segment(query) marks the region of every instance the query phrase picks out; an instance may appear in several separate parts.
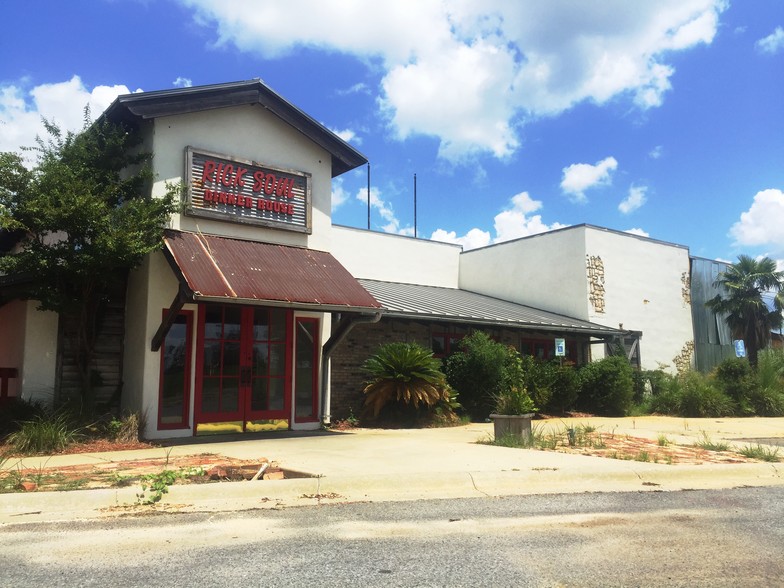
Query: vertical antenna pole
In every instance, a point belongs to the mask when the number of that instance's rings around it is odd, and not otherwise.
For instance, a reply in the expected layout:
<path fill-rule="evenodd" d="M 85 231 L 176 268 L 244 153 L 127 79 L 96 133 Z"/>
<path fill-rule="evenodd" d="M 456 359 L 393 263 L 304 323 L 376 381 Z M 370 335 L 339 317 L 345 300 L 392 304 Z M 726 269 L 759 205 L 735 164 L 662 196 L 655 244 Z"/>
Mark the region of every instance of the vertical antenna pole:
<path fill-rule="evenodd" d="M 370 164 L 368 161 L 367 166 L 367 229 L 370 230 L 371 222 L 371 205 L 370 182 Z"/>
<path fill-rule="evenodd" d="M 417 176 L 414 172 L 414 238 L 418 237 L 417 236 Z"/>

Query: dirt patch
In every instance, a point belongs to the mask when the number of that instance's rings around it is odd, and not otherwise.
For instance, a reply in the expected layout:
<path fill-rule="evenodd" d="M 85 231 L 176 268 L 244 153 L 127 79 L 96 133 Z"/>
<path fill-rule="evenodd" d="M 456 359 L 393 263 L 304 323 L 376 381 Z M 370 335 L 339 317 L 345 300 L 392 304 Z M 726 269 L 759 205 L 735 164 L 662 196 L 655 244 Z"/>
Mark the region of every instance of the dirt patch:
<path fill-rule="evenodd" d="M 570 441 L 568 433 L 556 434 L 544 438 L 539 449 L 617 459 L 657 463 L 698 465 L 703 463 L 728 464 L 751 462 L 757 461 L 733 451 L 714 451 L 702 447 L 678 445 L 662 440 L 662 442 L 633 436 L 602 433 L 597 431 L 583 432 L 578 431 Z"/>
<path fill-rule="evenodd" d="M 294 472 L 289 476 L 275 463 L 263 458 L 256 460 L 241 460 L 214 454 L 201 454 L 177 457 L 169 457 L 116 461 L 48 468 L 13 468 L 0 472 L 0 492 L 39 491 L 53 491 L 138 486 L 148 477 L 157 475 L 165 471 L 172 472 L 173 484 L 192 484 L 260 479 L 271 480 L 303 476 Z"/>

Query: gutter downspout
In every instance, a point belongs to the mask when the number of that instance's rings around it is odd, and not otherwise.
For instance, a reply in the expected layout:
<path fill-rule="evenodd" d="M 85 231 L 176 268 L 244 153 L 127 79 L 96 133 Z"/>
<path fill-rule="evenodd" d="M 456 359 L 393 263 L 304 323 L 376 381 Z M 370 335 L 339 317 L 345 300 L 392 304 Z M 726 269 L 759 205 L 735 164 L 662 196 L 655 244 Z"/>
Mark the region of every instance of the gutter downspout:
<path fill-rule="evenodd" d="M 337 347 L 346 337 L 353 328 L 359 324 L 371 324 L 376 323 L 381 319 L 383 312 L 379 311 L 371 315 L 348 315 L 340 319 L 337 328 L 330 338 L 325 343 L 322 348 L 321 367 L 321 397 L 322 425 L 329 425 L 331 421 L 331 416 L 327 408 L 327 393 L 329 376 L 328 365 L 332 354 Z"/>

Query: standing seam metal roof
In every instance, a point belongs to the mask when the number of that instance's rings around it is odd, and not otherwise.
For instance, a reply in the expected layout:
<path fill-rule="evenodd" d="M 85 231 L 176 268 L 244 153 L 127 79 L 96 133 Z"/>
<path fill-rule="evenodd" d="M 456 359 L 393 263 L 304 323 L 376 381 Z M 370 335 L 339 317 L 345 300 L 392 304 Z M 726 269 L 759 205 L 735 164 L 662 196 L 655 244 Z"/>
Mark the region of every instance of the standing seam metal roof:
<path fill-rule="evenodd" d="M 580 333 L 598 336 L 618 335 L 623 331 L 575 318 L 460 289 L 389 282 L 365 279 L 357 280 L 386 308 L 385 316 L 487 324 L 515 328 L 526 328 L 550 331 Z"/>

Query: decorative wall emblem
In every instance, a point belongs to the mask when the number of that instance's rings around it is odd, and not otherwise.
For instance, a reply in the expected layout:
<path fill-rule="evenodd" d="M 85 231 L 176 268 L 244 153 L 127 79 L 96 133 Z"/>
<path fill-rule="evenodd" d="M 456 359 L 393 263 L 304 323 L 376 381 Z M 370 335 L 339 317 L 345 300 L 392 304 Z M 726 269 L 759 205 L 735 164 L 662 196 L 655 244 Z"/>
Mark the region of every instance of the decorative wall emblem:
<path fill-rule="evenodd" d="M 681 277 L 682 287 L 682 296 L 684 301 L 687 305 L 691 305 L 690 281 L 690 277 L 688 272 L 683 272 Z"/>
<path fill-rule="evenodd" d="M 586 255 L 587 276 L 589 285 L 589 299 L 595 312 L 603 314 L 605 311 L 605 274 L 603 262 L 600 256 L 592 256 Z"/>
<path fill-rule="evenodd" d="M 694 351 L 695 345 L 694 341 L 687 341 L 683 347 L 680 354 L 672 359 L 678 374 L 681 375 L 686 373 L 691 370 L 692 358 Z"/>

